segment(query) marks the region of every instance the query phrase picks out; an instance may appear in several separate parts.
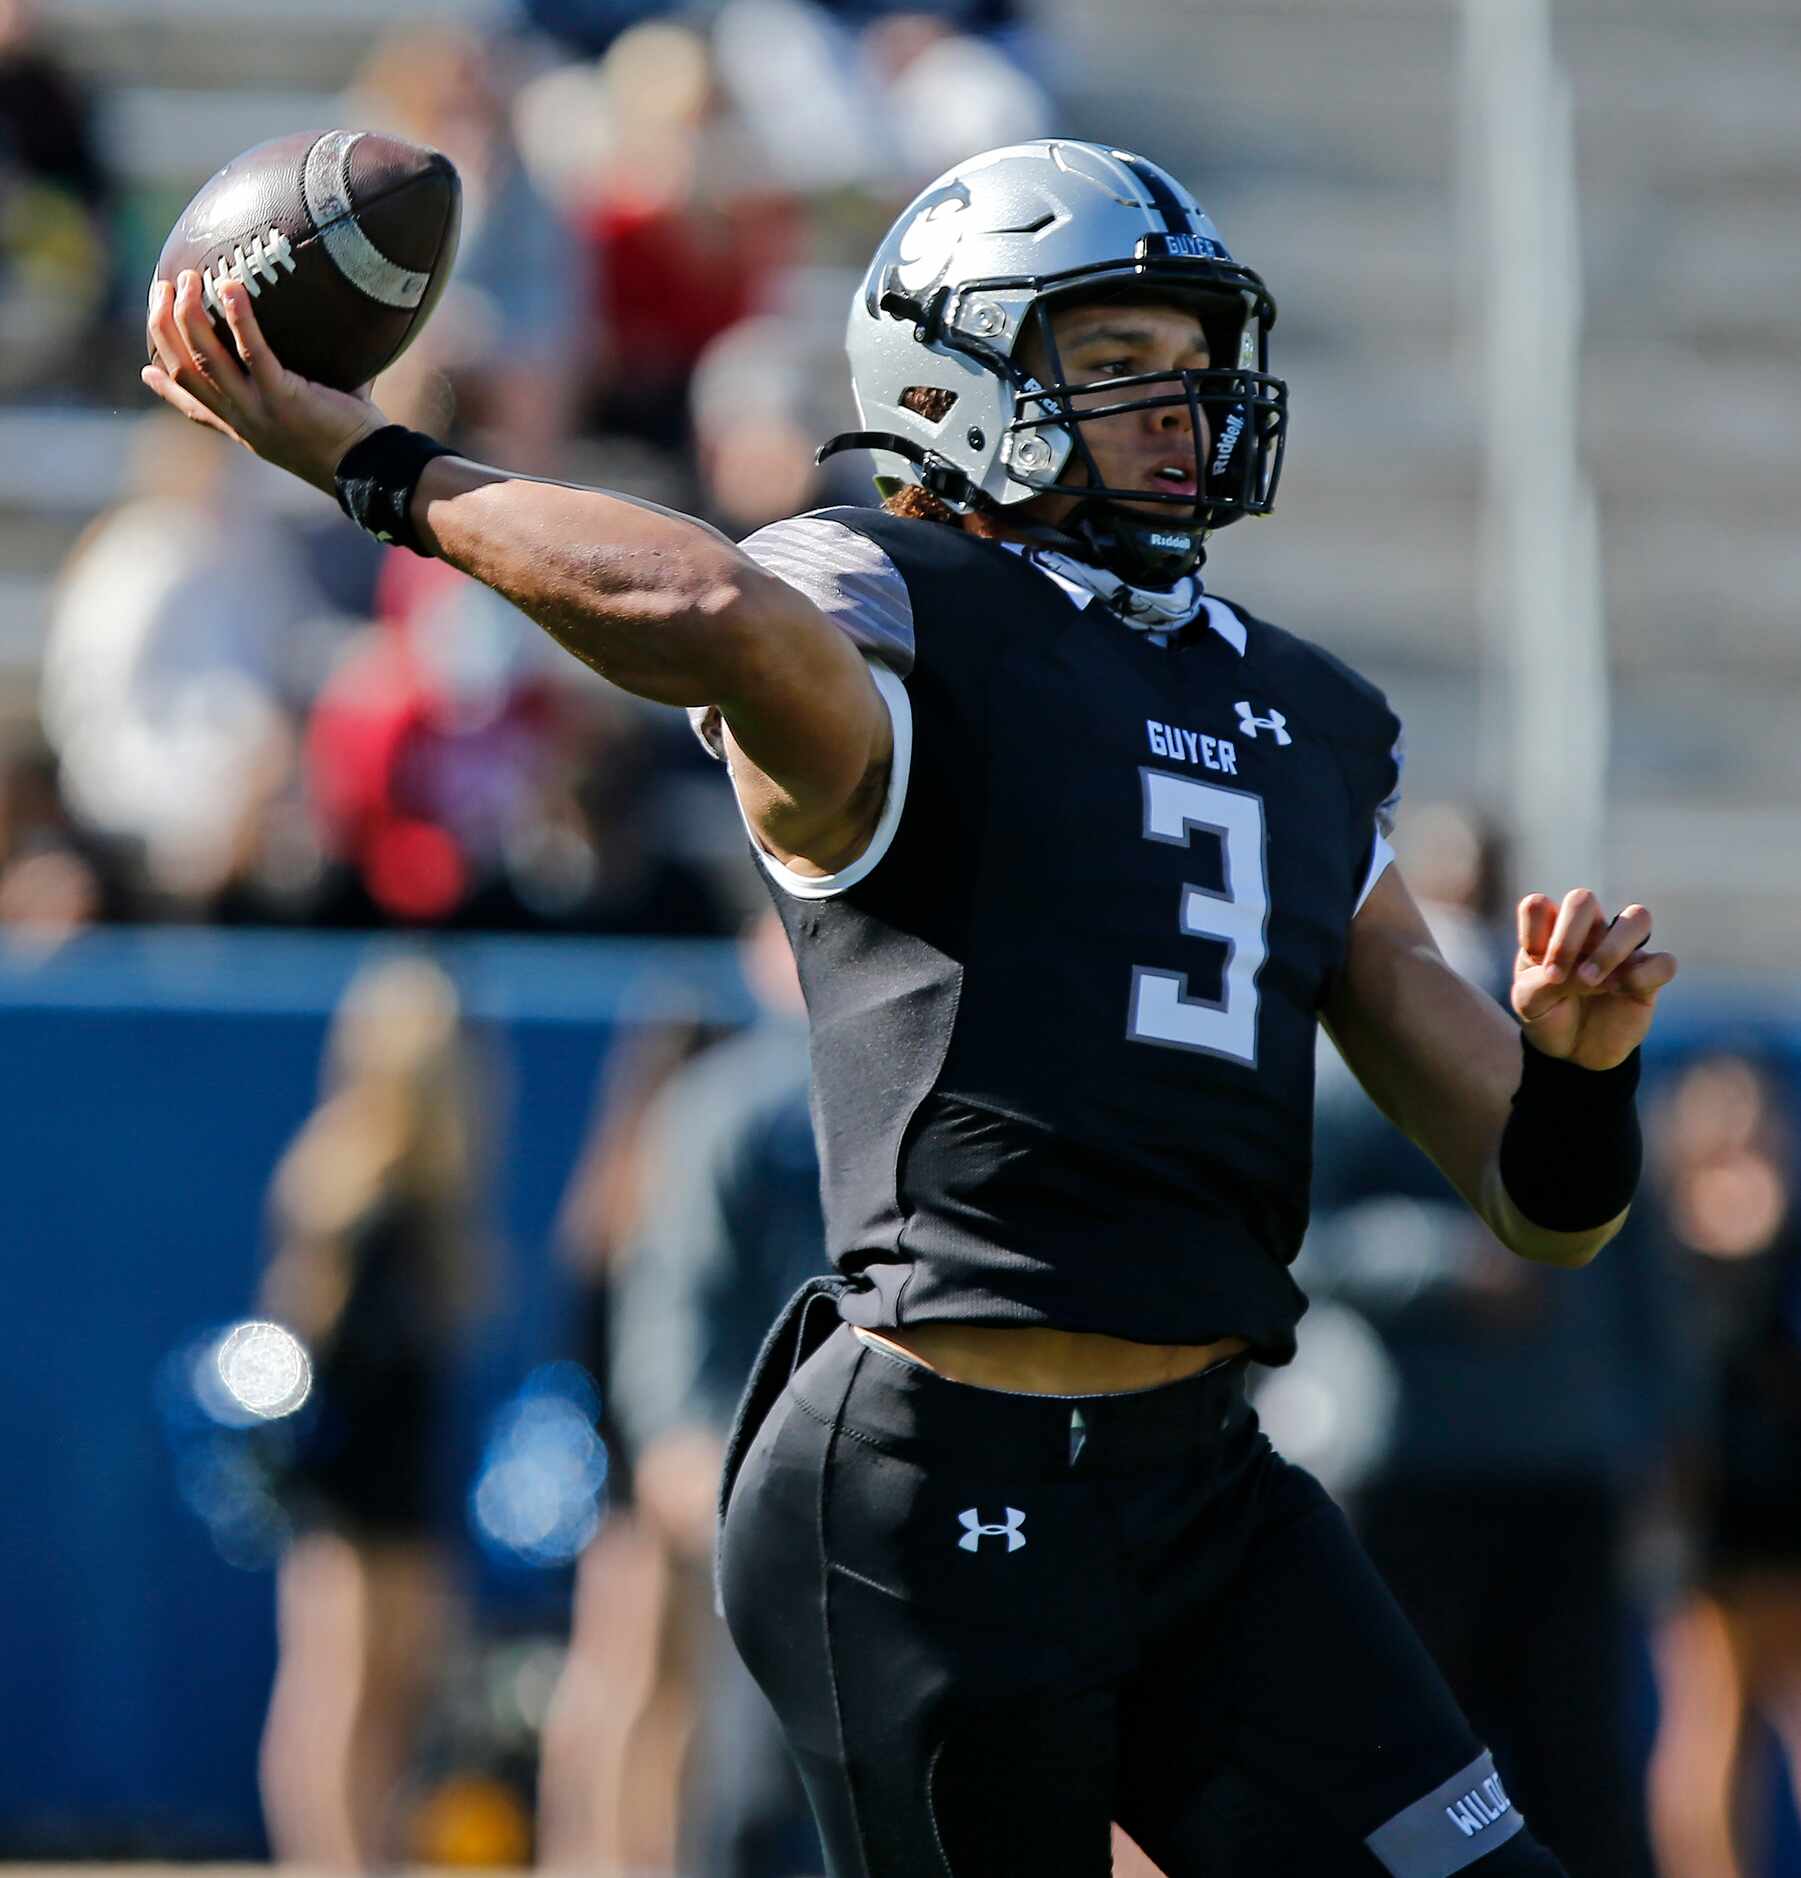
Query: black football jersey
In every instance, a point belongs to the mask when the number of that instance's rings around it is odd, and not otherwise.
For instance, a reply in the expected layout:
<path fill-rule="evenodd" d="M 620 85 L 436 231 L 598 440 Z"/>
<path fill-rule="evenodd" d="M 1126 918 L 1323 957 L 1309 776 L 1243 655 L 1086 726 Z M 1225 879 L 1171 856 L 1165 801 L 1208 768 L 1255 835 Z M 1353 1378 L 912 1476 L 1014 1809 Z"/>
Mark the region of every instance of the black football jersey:
<path fill-rule="evenodd" d="M 943 525 L 848 508 L 825 514 L 886 552 L 911 599 L 914 662 L 904 684 L 879 673 L 895 714 L 897 758 L 878 859 L 837 892 L 773 891 L 796 954 L 811 1019 L 812 1091 L 830 1249 L 852 1286 L 840 1310 L 871 1329 L 940 1320 L 1043 1325 L 1183 1344 L 1242 1334 L 1263 1361 L 1286 1361 L 1304 1301 L 1288 1270 L 1307 1224 L 1317 1012 L 1345 955 L 1349 926 L 1376 849 L 1378 812 L 1398 786 L 1398 722 L 1378 691 L 1320 648 L 1215 601 L 1211 614 L 1159 644 L 1072 596 L 1020 554 Z"/>

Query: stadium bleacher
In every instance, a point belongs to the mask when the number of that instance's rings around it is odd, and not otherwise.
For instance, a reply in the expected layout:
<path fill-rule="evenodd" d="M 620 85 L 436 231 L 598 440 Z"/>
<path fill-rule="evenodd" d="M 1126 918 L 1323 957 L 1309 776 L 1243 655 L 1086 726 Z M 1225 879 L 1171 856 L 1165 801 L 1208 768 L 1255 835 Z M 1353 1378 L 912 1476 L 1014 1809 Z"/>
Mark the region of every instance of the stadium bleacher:
<path fill-rule="evenodd" d="M 1797 24 L 1789 0 L 1559 0 L 1558 44 L 1573 81 L 1586 273 L 1583 443 L 1601 507 L 1606 600 L 1616 687 L 1610 850 L 1612 880 L 1658 905 L 1693 964 L 1770 972 L 1801 933 L 1801 882 L 1768 856 L 1794 840 L 1801 753 L 1781 701 L 1801 680 L 1801 553 L 1794 534 L 1801 398 L 1801 123 L 1792 106 Z M 1340 648 L 1388 684 L 1408 718 L 1415 790 L 1448 794 L 1466 782 L 1477 737 L 1477 583 L 1482 447 L 1468 316 L 1458 8 L 1445 0 L 1142 0 L 1126 13 L 1070 0 L 1034 0 L 1072 132 L 1132 137 L 1195 182 L 1229 238 L 1271 280 L 1282 306 L 1278 365 L 1294 386 L 1293 441 L 1277 524 L 1223 536 L 1212 563 L 1220 587 Z M 374 37 L 373 14 L 357 0 L 68 0 L 57 11 L 57 41 L 102 95 L 107 138 L 148 263 L 165 221 L 200 176 L 259 135 L 332 115 L 334 93 Z M 0 408 L 0 694 L 13 716 L 27 707 L 49 580 L 85 518 L 110 496 L 136 409 Z"/>

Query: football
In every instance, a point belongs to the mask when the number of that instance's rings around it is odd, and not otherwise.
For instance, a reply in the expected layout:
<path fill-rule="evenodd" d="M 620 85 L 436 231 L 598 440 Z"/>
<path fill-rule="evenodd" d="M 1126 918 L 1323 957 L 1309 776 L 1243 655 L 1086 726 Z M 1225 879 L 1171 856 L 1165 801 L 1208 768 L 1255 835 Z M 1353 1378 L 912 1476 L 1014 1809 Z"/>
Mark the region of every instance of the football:
<path fill-rule="evenodd" d="M 258 145 L 227 164 L 192 199 L 161 251 L 154 278 L 174 282 L 183 269 L 199 271 L 216 329 L 231 350 L 217 293 L 225 281 L 238 278 L 249 288 L 260 328 L 281 363 L 303 376 L 345 391 L 360 388 L 393 362 L 419 332 L 440 296 L 453 264 L 460 232 L 461 184 L 446 156 L 397 138 L 369 132 L 329 129 L 292 134 Z"/>

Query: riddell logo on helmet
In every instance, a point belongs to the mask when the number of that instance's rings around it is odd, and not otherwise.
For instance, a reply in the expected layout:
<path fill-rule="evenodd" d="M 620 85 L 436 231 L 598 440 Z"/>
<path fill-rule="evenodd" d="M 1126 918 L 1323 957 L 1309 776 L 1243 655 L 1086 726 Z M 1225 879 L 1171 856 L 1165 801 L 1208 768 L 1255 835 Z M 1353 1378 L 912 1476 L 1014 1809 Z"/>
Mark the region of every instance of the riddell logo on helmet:
<path fill-rule="evenodd" d="M 1241 414 L 1233 413 L 1228 418 L 1219 438 L 1211 468 L 1211 473 L 1220 475 L 1229 463 L 1239 437 L 1244 427 L 1244 420 Z"/>

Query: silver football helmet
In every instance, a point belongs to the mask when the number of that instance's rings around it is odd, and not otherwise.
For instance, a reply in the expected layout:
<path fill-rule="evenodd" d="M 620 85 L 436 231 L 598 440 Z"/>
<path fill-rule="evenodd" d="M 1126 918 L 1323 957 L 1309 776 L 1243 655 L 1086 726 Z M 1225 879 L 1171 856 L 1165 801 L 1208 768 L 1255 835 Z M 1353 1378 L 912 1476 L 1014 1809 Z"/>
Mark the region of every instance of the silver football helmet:
<path fill-rule="evenodd" d="M 933 182 L 903 212 L 880 246 L 852 303 L 846 342 L 862 430 L 833 438 L 819 454 L 864 447 L 878 452 L 879 487 L 917 481 L 957 510 L 1003 509 L 1048 492 L 1078 496 L 1082 502 L 1061 526 L 1085 555 L 1140 586 L 1165 587 L 1199 564 L 1206 534 L 1245 515 L 1268 513 L 1277 487 L 1286 421 L 1286 386 L 1267 372 L 1267 335 L 1277 310 L 1260 277 L 1234 260 L 1192 195 L 1162 169 L 1128 150 L 1053 138 L 1008 146 L 971 157 Z M 1083 409 L 1071 405 L 1048 314 L 1059 300 L 1136 295 L 1194 303 L 1210 342 L 1211 366 L 1086 383 Z M 1104 484 L 1081 432 L 1095 418 L 1186 404 L 1195 435 L 1212 439 L 1194 493 L 1110 489 Z M 1042 384 L 1018 361 L 1021 339 L 1035 329 L 1051 371 Z M 1095 406 L 1094 393 L 1119 394 Z"/>

